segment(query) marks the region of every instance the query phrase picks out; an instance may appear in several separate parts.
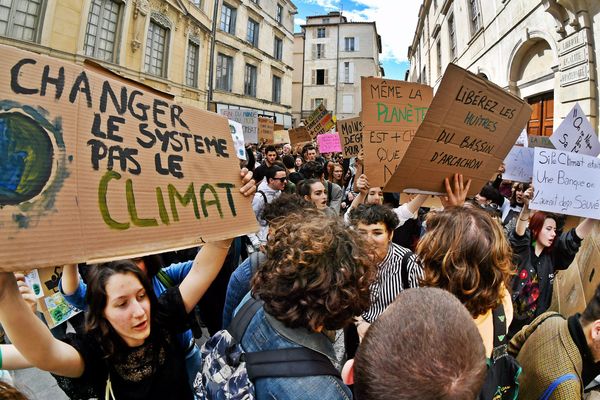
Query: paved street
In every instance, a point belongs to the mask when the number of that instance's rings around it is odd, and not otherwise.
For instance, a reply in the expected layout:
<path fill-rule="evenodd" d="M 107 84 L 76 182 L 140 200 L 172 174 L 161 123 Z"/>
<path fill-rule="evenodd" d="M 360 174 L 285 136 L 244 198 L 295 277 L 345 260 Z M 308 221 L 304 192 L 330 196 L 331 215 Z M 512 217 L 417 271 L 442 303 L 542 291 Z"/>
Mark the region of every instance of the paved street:
<path fill-rule="evenodd" d="M 68 400 L 68 397 L 64 393 L 57 385 L 55 379 L 48 373 L 37 369 L 31 368 L 14 372 L 14 383 L 16 387 L 26 394 L 30 400 Z"/>

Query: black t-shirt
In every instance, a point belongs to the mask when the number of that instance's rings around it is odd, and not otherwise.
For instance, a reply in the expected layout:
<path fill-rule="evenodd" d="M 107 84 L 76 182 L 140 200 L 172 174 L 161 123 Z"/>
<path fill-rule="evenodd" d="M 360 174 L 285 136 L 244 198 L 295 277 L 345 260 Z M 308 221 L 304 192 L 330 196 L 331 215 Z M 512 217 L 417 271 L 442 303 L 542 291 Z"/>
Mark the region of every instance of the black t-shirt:
<path fill-rule="evenodd" d="M 59 385 L 68 395 L 75 399 L 84 399 L 92 397 L 104 398 L 107 379 L 109 374 L 115 399 L 192 399 L 193 395 L 189 386 L 185 369 L 185 355 L 175 335 L 187 329 L 185 309 L 178 286 L 168 289 L 161 295 L 156 313 L 156 326 L 151 327 L 151 335 L 141 347 L 120 347 L 111 358 L 105 359 L 99 341 L 93 336 L 88 334 L 78 335 L 70 335 L 66 341 L 78 350 L 84 359 L 85 367 L 83 375 L 79 378 L 56 377 Z"/>

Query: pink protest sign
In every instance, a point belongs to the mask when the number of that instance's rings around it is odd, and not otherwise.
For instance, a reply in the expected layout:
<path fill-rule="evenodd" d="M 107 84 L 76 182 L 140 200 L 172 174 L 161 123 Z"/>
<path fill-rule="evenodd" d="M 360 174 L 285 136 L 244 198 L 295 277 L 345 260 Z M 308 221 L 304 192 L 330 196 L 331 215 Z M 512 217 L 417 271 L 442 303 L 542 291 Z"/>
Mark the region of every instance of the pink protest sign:
<path fill-rule="evenodd" d="M 341 141 L 338 132 L 334 132 L 336 133 L 331 133 L 321 134 L 317 136 L 317 142 L 320 154 L 321 153 L 341 152 L 342 150 Z"/>

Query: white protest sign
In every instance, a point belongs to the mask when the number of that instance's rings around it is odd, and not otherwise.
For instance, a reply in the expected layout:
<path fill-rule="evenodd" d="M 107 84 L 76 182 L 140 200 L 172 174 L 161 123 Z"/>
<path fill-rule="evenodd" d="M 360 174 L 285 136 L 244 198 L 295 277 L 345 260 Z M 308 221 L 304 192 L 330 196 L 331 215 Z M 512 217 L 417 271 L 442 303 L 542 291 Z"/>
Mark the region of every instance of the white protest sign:
<path fill-rule="evenodd" d="M 246 160 L 246 154 L 244 144 L 244 140 L 243 127 L 241 123 L 228 119 L 230 130 L 234 144 L 235 149 L 237 157 L 241 160 Z"/>
<path fill-rule="evenodd" d="M 520 146 L 528 147 L 528 139 L 527 130 L 528 129 L 524 128 L 521 133 L 516 142 L 515 141 L 515 145 Z"/>
<path fill-rule="evenodd" d="M 505 167 L 505 171 L 502 175 L 503 179 L 520 182 L 524 182 L 529 183 L 531 180 L 533 171 L 534 153 L 533 148 L 517 146 L 513 146 L 504 161 Z"/>
<path fill-rule="evenodd" d="M 245 140 L 245 143 L 258 143 L 258 112 L 256 111 L 244 109 L 224 109 L 220 111 L 220 114 L 226 117 L 230 120 L 233 120 L 240 123 L 243 128 L 243 132 Z"/>
<path fill-rule="evenodd" d="M 534 179 L 533 184 L 535 188 L 534 196 L 530 204 L 531 209 L 563 214 L 600 219 L 600 160 L 595 157 L 543 148 L 535 148 L 534 167 Z"/>
<path fill-rule="evenodd" d="M 578 103 L 577 102 L 573 108 L 552 135 L 550 139 L 556 149 L 576 153 L 594 156 L 600 155 L 600 143 L 596 133 Z"/>

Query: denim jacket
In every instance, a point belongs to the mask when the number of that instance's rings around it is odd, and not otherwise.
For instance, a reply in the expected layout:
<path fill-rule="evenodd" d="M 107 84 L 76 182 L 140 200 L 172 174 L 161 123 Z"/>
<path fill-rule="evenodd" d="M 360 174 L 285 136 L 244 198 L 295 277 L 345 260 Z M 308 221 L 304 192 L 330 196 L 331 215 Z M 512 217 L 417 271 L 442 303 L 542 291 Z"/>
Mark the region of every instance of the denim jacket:
<path fill-rule="evenodd" d="M 335 359 L 333 345 L 324 334 L 312 332 L 302 328 L 293 329 L 287 327 L 265 312 L 264 309 L 260 309 L 255 315 L 248 326 L 241 342 L 244 351 L 248 352 L 298 347 L 304 346 L 328 356 L 331 360 Z M 351 391 L 339 378 L 332 376 L 311 376 L 307 377 L 259 378 L 254 381 L 257 400 L 268 399 L 289 400 L 303 399 L 308 400 L 345 400 L 352 399 Z M 249 298 L 249 293 L 242 302 L 242 304 Z"/>

